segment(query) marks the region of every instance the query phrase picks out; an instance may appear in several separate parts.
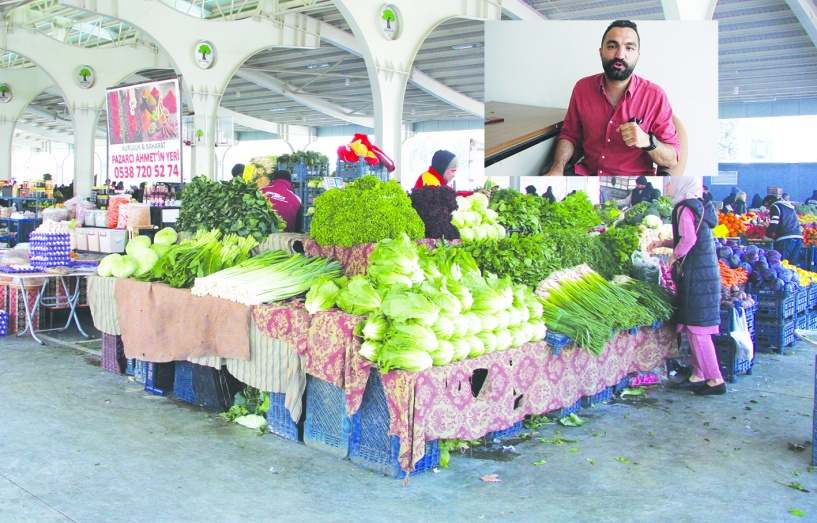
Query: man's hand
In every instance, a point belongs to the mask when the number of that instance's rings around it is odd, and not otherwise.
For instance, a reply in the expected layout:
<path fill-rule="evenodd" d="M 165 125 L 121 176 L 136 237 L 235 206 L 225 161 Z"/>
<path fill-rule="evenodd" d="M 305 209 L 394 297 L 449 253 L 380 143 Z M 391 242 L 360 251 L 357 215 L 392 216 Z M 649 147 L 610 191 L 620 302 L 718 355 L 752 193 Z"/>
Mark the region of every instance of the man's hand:
<path fill-rule="evenodd" d="M 621 136 L 627 146 L 632 147 L 637 147 L 642 148 L 650 146 L 650 142 L 649 135 L 641 129 L 637 123 L 633 122 L 627 122 L 619 126 L 616 130 Z"/>

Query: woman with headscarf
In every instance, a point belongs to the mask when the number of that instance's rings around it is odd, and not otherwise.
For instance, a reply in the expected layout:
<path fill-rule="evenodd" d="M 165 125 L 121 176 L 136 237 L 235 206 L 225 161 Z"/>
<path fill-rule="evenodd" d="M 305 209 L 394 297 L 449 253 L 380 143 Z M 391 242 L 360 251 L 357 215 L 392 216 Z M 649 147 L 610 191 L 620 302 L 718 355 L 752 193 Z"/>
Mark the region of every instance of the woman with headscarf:
<path fill-rule="evenodd" d="M 754 209 L 758 209 L 763 206 L 763 198 L 757 193 L 755 193 L 752 200 L 750 208 Z"/>
<path fill-rule="evenodd" d="M 651 247 L 673 247 L 671 262 L 682 260 L 684 276 L 675 282 L 677 289 L 676 313 L 675 318 L 679 332 L 685 332 L 690 344 L 692 375 L 687 379 L 672 386 L 684 390 L 690 390 L 697 395 L 720 395 L 726 393 L 726 386 L 722 377 L 712 336 L 719 332 L 720 316 L 720 292 L 721 282 L 712 229 L 718 225 L 717 213 L 711 203 L 702 201 L 702 179 L 693 177 L 672 177 L 668 187 L 668 193 L 674 205 L 672 216 L 673 239 L 662 242 L 654 242 Z"/>

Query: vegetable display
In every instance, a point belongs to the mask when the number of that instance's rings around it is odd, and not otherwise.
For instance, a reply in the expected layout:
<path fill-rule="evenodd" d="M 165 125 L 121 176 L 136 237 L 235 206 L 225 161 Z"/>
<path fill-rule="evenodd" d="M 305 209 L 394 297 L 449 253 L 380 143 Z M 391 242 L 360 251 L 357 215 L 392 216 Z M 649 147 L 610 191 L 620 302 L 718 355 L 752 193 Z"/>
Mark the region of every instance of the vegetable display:
<path fill-rule="evenodd" d="M 632 267 L 631 255 L 635 251 L 639 249 L 639 232 L 637 228 L 623 225 L 610 228 L 600 235 L 600 240 L 609 250 L 613 258 L 614 265 L 611 270 L 615 274 L 629 274 Z"/>
<path fill-rule="evenodd" d="M 184 186 L 184 196 L 176 225 L 180 230 L 195 233 L 200 230 L 218 230 L 224 234 L 233 234 L 243 237 L 251 237 L 260 242 L 265 240 L 269 234 L 283 230 L 286 225 L 280 217 L 272 208 L 270 203 L 254 184 L 249 184 L 238 178 L 220 182 L 210 180 L 203 176 L 198 176 Z"/>
<path fill-rule="evenodd" d="M 563 201 L 551 203 L 543 202 L 540 213 L 540 221 L 543 233 L 571 228 L 588 230 L 602 223 L 585 192 L 578 191 L 565 197 Z"/>
<path fill-rule="evenodd" d="M 745 283 L 748 278 L 747 272 L 740 268 L 731 269 L 727 266 L 722 259 L 719 262 L 719 267 L 722 286 L 727 287 L 731 287 L 734 285 L 739 285 Z"/>
<path fill-rule="evenodd" d="M 555 273 L 539 285 L 535 293 L 543 299 L 543 317 L 550 330 L 568 336 L 580 346 L 599 356 L 603 352 L 609 339 L 619 330 L 641 325 L 649 325 L 662 316 L 661 312 L 652 311 L 641 305 L 630 290 L 610 283 L 587 266 L 583 266 Z"/>
<path fill-rule="evenodd" d="M 318 257 L 307 258 L 299 254 L 290 255 L 283 251 L 268 251 L 228 268 L 195 279 L 191 294 L 199 296 L 210 295 L 246 305 L 253 305 L 278 301 L 298 295 L 310 289 L 315 279 L 320 277 L 335 278 L 341 276 L 342 268 L 338 262 Z"/>
<path fill-rule="evenodd" d="M 327 296 L 335 293 L 337 305 L 346 312 L 369 315 L 358 327 L 355 333 L 363 339 L 360 350 L 361 356 L 377 363 L 382 373 L 395 368 L 418 371 L 490 352 L 505 350 L 525 343 L 544 339 L 547 330 L 542 319 L 542 305 L 527 286 L 513 285 L 509 278 L 482 277 L 475 262 L 467 252 L 451 247 L 419 248 L 404 234 L 400 239 L 387 239 L 379 242 L 372 253 L 366 276 L 357 276 L 336 291 L 325 278 L 309 291 L 317 295 L 324 289 Z M 320 309 L 332 307 L 327 298 L 320 303 Z"/>
<path fill-rule="evenodd" d="M 498 213 L 498 223 L 508 230 L 512 230 L 521 234 L 536 234 L 541 232 L 540 219 L 540 208 L 547 200 L 537 196 L 522 194 L 512 189 L 498 189 L 491 194 L 489 208 Z"/>
<path fill-rule="evenodd" d="M 465 242 L 493 239 L 504 238 L 506 234 L 505 228 L 498 223 L 498 213 L 488 207 L 489 201 L 488 197 L 480 193 L 475 193 L 467 197 L 458 196 L 456 200 L 458 208 L 452 214 L 452 224 L 459 229 L 461 239 Z"/>
<path fill-rule="evenodd" d="M 425 230 L 423 222 L 412 206 L 411 201 L 397 181 L 380 182 L 375 176 L 365 176 L 348 185 L 343 189 L 332 189 L 323 193 L 314 200 L 315 210 L 310 231 L 311 236 L 322 246 L 337 245 L 348 247 L 360 244 L 375 243 L 387 238 L 397 238 L 404 233 L 414 240 L 423 238 Z"/>
<path fill-rule="evenodd" d="M 797 275 L 798 281 L 801 287 L 806 287 L 813 283 L 817 282 L 817 273 L 806 270 L 789 264 L 786 260 L 782 260 L 781 264 L 787 269 L 795 271 Z"/>
<path fill-rule="evenodd" d="M 442 185 L 440 186 L 428 186 L 413 189 L 410 197 L 412 205 L 423 222 L 425 227 L 425 237 L 451 240 L 460 238 L 459 230 L 452 224 L 452 212 L 458 209 L 456 198 L 456 192 L 448 186 Z"/>
<path fill-rule="evenodd" d="M 236 265 L 249 258 L 251 250 L 259 243 L 251 237 L 240 237 L 234 234 L 225 235 L 222 239 L 222 233 L 216 229 L 209 231 L 198 231 L 193 238 L 171 246 L 154 266 L 152 270 L 137 278 L 143 281 L 159 281 L 175 288 L 188 288 L 192 287 L 196 278 L 203 277 Z"/>

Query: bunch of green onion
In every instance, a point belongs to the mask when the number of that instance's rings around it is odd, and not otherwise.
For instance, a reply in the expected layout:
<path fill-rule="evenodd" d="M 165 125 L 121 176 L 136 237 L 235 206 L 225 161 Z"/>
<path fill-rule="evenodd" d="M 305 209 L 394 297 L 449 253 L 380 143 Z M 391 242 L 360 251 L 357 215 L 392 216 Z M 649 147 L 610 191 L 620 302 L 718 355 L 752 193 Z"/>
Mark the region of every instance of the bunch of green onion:
<path fill-rule="evenodd" d="M 195 295 L 200 296 L 209 295 L 248 305 L 252 305 L 283 300 L 307 291 L 320 276 L 335 278 L 342 274 L 342 267 L 337 261 L 318 257 L 306 258 L 301 255 L 290 255 L 283 251 L 268 251 L 260 255 L 249 259 L 231 268 L 220 271 L 205 277 L 197 278 L 191 291 Z"/>
<path fill-rule="evenodd" d="M 659 320 L 666 321 L 672 318 L 674 311 L 673 303 L 674 299 L 673 295 L 664 286 L 635 279 L 623 275 L 617 277 L 612 281 L 620 288 L 634 297 L 636 301 L 650 312 L 654 321 Z"/>

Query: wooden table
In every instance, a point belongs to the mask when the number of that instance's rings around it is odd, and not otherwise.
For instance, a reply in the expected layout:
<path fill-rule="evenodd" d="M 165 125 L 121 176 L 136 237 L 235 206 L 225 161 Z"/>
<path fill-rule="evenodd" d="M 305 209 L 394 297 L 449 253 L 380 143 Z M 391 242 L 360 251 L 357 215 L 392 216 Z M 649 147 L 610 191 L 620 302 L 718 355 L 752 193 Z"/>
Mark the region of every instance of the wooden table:
<path fill-rule="evenodd" d="M 504 121 L 496 123 L 485 124 L 485 167 L 509 157 L 546 140 L 558 136 L 566 113 L 566 109 L 543 107 L 490 101 L 485 103 L 485 117 L 502 117 Z"/>

